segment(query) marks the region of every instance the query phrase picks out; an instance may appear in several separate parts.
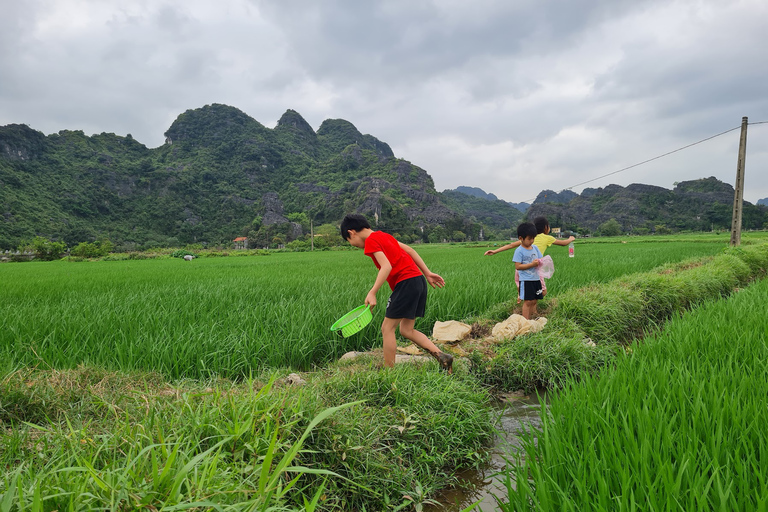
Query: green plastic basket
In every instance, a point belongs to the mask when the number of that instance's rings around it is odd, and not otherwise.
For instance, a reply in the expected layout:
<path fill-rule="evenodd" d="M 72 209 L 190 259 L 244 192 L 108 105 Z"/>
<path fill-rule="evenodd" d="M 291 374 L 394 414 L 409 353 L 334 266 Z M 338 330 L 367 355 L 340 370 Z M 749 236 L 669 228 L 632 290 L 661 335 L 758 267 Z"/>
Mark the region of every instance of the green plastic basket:
<path fill-rule="evenodd" d="M 341 331 L 341 333 L 344 337 L 348 337 L 358 332 L 370 323 L 372 319 L 372 314 L 370 306 L 366 305 L 362 305 L 354 309 L 339 319 L 331 326 L 330 330 L 335 331 Z"/>

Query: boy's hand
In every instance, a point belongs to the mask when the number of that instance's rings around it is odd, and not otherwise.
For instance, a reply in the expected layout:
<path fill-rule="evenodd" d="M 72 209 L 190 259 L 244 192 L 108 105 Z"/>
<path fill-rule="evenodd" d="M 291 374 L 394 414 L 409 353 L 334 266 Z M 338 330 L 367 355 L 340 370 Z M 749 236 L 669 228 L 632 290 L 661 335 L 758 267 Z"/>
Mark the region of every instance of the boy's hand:
<path fill-rule="evenodd" d="M 439 275 L 435 273 L 431 272 L 425 275 L 425 279 L 426 277 L 428 283 L 434 288 L 436 287 L 440 288 L 444 287 L 445 283 L 444 279 Z"/>
<path fill-rule="evenodd" d="M 371 291 L 369 291 L 369 292 L 366 296 L 364 304 L 369 305 L 371 309 L 372 308 L 376 306 L 377 302 L 376 296 L 375 292 Z"/>
<path fill-rule="evenodd" d="M 494 250 L 489 250 L 485 252 L 484 255 L 492 255 L 496 254 Z"/>

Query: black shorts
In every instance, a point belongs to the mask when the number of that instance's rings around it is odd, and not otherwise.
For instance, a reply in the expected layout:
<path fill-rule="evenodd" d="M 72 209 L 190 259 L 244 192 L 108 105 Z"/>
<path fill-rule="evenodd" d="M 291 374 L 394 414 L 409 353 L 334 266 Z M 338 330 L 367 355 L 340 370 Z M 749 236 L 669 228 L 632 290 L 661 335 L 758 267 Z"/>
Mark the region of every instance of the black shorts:
<path fill-rule="evenodd" d="M 537 300 L 542 298 L 542 288 L 541 281 L 521 281 L 520 284 L 520 296 L 519 296 L 521 300 Z"/>
<path fill-rule="evenodd" d="M 427 296 L 427 283 L 424 276 L 417 276 L 398 282 L 388 300 L 385 314 L 386 318 L 395 319 L 413 319 L 424 316 Z"/>

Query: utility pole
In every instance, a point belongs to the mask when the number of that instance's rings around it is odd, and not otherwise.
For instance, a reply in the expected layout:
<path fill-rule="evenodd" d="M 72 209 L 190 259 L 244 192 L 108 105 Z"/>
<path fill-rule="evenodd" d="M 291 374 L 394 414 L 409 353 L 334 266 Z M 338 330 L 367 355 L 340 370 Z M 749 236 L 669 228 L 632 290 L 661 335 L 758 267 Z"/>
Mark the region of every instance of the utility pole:
<path fill-rule="evenodd" d="M 737 174 L 736 178 L 731 231 L 730 246 L 739 246 L 741 241 L 741 233 L 743 200 L 744 178 L 745 167 L 748 118 L 743 116 L 742 120 L 740 140 L 737 165 Z"/>

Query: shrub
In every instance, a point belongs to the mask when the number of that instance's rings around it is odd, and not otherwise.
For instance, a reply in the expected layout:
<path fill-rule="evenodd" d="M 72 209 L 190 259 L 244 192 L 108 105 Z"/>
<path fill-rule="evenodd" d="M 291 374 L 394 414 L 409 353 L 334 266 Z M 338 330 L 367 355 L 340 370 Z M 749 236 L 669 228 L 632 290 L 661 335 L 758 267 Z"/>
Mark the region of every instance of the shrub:
<path fill-rule="evenodd" d="M 112 251 L 113 247 L 112 243 L 107 240 L 105 241 L 97 241 L 92 243 L 82 242 L 70 251 L 70 255 L 82 258 L 96 258 L 105 256 Z"/>
<path fill-rule="evenodd" d="M 33 242 L 24 243 L 18 249 L 22 252 L 33 252 L 36 258 L 45 261 L 51 261 L 60 258 L 67 248 L 65 242 L 57 242 L 51 241 L 43 237 L 37 236 L 31 241 Z"/>

